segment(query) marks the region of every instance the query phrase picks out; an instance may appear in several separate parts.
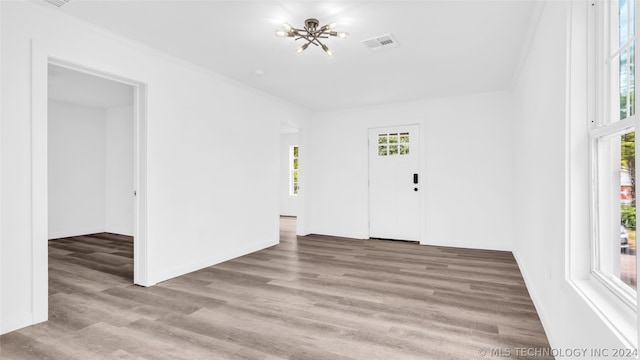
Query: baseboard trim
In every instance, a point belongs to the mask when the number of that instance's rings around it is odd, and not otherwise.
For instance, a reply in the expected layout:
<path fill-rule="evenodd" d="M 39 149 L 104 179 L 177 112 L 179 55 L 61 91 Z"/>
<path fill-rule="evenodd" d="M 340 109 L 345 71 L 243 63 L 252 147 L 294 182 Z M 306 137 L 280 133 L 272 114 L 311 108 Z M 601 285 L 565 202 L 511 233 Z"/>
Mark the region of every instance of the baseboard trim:
<path fill-rule="evenodd" d="M 243 256 L 248 254 L 253 253 L 278 244 L 280 240 L 276 241 L 264 242 L 248 246 L 213 257 L 200 260 L 187 265 L 180 266 L 163 272 L 155 276 L 151 276 L 152 280 L 151 283 L 155 284 L 183 275 L 208 267 Z"/>
<path fill-rule="evenodd" d="M 459 242 L 437 241 L 426 241 L 424 242 L 420 242 L 420 245 L 450 247 L 470 249 L 483 250 L 506 251 L 512 251 L 512 249 L 507 246 L 502 244 L 492 243 L 480 243 L 478 244 L 466 242 Z"/>
<path fill-rule="evenodd" d="M 25 314 L 16 315 L 5 318 L 0 319 L 0 335 L 4 334 L 27 327 L 36 324 L 42 321 L 34 321 L 34 313 L 23 313 Z"/>
<path fill-rule="evenodd" d="M 130 231 L 124 231 L 120 229 L 116 228 L 105 227 L 105 230 L 102 232 L 109 233 L 120 235 L 129 236 L 133 237 L 134 235 L 134 233 Z"/>
<path fill-rule="evenodd" d="M 523 267 L 516 250 L 515 249 L 512 253 L 522 276 L 524 281 L 530 297 L 533 303 L 546 335 L 551 348 L 560 348 L 556 346 L 560 343 L 555 340 L 556 339 L 551 330 L 552 327 L 545 313 L 537 295 L 531 285 L 531 283 L 527 270 Z"/>
<path fill-rule="evenodd" d="M 104 227 L 98 227 L 94 228 L 90 228 L 78 229 L 63 231 L 57 231 L 49 233 L 48 240 L 52 240 L 64 238 L 98 233 L 107 232 Z"/>
<path fill-rule="evenodd" d="M 304 235 L 298 234 L 296 235 L 304 236 L 309 235 L 330 236 L 340 238 L 354 239 L 361 240 L 366 240 L 370 238 L 368 233 L 339 233 L 325 232 L 311 231 Z"/>

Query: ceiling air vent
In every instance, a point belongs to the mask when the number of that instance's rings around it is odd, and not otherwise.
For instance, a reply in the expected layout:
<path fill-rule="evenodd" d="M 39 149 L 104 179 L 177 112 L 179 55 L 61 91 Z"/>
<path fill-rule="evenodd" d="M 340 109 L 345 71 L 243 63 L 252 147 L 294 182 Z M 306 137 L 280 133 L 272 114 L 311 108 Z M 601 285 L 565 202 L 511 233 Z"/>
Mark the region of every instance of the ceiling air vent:
<path fill-rule="evenodd" d="M 69 2 L 71 0 L 42 0 L 46 3 L 53 5 L 57 7 L 61 7 Z"/>
<path fill-rule="evenodd" d="M 398 42 L 392 34 L 387 34 L 379 36 L 370 39 L 362 40 L 361 43 L 366 47 L 372 50 L 377 51 L 377 50 L 395 48 L 399 47 Z"/>

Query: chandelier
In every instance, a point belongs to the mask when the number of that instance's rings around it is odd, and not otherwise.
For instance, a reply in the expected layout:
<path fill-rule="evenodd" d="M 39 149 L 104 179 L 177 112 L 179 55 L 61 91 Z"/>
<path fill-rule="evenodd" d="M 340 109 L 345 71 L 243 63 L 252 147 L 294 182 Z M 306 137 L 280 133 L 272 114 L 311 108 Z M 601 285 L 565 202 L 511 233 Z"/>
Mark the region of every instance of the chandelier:
<path fill-rule="evenodd" d="M 296 50 L 297 55 L 303 52 L 312 44 L 316 46 L 320 46 L 328 56 L 333 57 L 334 52 L 318 39 L 325 39 L 331 36 L 341 38 L 346 38 L 350 35 L 345 32 L 339 32 L 330 30 L 336 27 L 336 23 L 333 23 L 319 27 L 319 21 L 313 18 L 305 19 L 305 24 L 303 29 L 297 29 L 286 23 L 282 25 L 282 29 L 276 31 L 276 36 L 283 37 L 292 37 L 296 40 L 304 39 L 305 43 L 301 47 Z"/>

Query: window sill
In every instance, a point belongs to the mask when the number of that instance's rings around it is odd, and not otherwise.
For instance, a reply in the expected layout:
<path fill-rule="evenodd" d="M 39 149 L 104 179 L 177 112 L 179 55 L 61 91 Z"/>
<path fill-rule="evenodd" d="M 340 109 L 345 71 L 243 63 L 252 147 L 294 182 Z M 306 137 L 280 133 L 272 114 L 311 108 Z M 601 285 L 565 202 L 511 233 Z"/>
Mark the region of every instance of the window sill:
<path fill-rule="evenodd" d="M 603 321 L 628 349 L 638 349 L 637 315 L 630 307 L 596 279 L 592 278 L 585 280 L 568 280 L 569 283 L 583 299 L 588 305 Z"/>

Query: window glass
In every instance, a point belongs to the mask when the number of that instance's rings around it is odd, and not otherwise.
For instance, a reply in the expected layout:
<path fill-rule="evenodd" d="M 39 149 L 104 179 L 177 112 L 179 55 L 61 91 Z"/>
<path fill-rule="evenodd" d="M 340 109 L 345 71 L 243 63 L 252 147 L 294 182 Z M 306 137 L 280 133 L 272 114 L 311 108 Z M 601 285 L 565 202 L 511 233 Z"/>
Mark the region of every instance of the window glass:
<path fill-rule="evenodd" d="M 289 166 L 290 170 L 290 196 L 296 196 L 299 191 L 299 146 L 292 146 L 290 149 L 290 162 Z"/>
<path fill-rule="evenodd" d="M 388 134 L 378 134 L 378 156 L 399 155 L 409 155 L 409 145 L 410 133 L 390 133 Z"/>
<path fill-rule="evenodd" d="M 400 155 L 405 155 L 409 154 L 409 145 L 407 144 L 401 144 L 400 147 Z"/>
<path fill-rule="evenodd" d="M 622 286 L 632 290 L 636 290 L 636 202 L 635 179 L 635 132 L 630 131 L 622 134 L 615 134 L 598 138 L 598 172 L 599 186 L 598 190 L 599 212 L 599 229 L 598 260 L 596 269 L 605 277 Z"/>

